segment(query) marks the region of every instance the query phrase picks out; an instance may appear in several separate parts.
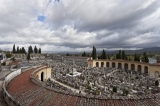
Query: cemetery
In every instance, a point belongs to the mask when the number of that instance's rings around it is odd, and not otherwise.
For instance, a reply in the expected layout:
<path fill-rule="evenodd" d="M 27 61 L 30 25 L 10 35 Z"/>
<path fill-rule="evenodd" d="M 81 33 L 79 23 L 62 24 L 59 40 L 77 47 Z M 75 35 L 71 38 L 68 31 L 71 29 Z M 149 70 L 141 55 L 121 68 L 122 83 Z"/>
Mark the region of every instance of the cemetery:
<path fill-rule="evenodd" d="M 120 68 L 97 67 L 90 68 L 83 66 L 78 66 L 72 62 L 74 64 L 69 64 L 62 62 L 54 62 L 53 60 L 53 64 L 51 78 L 70 87 L 71 88 L 79 90 L 79 92 L 85 92 L 84 95 L 88 95 L 88 94 L 93 96 L 98 95 L 100 95 L 107 98 L 116 97 L 126 96 L 129 97 L 143 96 L 160 92 L 160 88 L 155 83 L 159 80 L 155 77 L 145 73 L 141 73 L 137 71 L 131 70 L 127 70 Z M 73 73 L 79 73 L 77 76 Z"/>

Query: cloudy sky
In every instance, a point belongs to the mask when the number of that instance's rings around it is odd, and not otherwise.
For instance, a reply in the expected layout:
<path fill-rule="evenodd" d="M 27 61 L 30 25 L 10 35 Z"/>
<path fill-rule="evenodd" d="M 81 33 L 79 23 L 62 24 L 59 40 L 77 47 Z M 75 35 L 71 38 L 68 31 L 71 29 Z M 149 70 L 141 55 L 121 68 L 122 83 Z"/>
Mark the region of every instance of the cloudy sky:
<path fill-rule="evenodd" d="M 160 0 L 0 0 L 0 48 L 2 49 L 11 50 L 14 43 L 18 46 L 28 48 L 29 45 L 41 47 L 43 52 L 44 51 L 62 52 L 69 51 L 91 51 L 93 45 L 100 49 L 110 50 L 111 49 L 136 49 L 156 46 L 160 46 Z"/>

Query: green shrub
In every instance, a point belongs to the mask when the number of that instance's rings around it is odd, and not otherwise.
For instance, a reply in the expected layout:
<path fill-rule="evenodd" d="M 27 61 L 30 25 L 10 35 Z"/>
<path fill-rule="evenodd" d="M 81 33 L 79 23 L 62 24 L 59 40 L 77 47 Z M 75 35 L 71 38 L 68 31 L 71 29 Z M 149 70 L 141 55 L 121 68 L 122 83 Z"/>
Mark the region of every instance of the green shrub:
<path fill-rule="evenodd" d="M 113 92 L 117 92 L 117 87 L 115 85 L 113 88 Z"/>

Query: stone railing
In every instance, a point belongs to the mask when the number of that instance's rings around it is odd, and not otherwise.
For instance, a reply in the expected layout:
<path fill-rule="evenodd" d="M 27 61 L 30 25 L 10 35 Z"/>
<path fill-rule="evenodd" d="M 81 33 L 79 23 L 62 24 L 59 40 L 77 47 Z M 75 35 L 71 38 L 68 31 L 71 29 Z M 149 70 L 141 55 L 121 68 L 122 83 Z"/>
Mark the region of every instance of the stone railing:
<path fill-rule="evenodd" d="M 6 89 L 7 86 L 10 81 L 18 75 L 21 74 L 21 69 L 18 69 L 18 70 L 11 73 L 7 76 L 6 75 L 5 79 L 3 83 L 3 89 L 2 87 L 3 91 L 3 95 L 6 102 L 9 106 L 20 106 L 20 104 L 14 100 L 14 98 L 10 95 Z"/>
<path fill-rule="evenodd" d="M 32 67 L 22 67 L 22 68 L 15 71 L 6 76 L 4 81 L 3 82 L 3 88 L 2 86 L 3 91 L 3 95 L 6 102 L 9 106 L 22 106 L 15 100 L 14 99 L 11 95 L 10 95 L 6 89 L 7 86 L 10 81 L 14 78 L 22 73 L 31 69 L 34 68 L 41 67 L 39 66 L 34 66 Z"/>

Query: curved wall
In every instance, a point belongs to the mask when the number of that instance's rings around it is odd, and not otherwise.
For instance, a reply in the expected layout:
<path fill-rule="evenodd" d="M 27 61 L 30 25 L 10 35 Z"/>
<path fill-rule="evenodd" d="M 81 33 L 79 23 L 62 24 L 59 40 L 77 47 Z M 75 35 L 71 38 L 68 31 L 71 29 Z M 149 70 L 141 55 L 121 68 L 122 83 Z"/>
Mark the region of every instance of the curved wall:
<path fill-rule="evenodd" d="M 160 65 L 158 64 L 151 64 L 140 62 L 133 61 L 119 60 L 110 60 L 104 59 L 100 59 L 98 60 L 88 60 L 88 66 L 89 68 L 96 67 L 107 67 L 122 68 L 127 70 L 131 70 L 140 71 L 142 73 L 147 73 L 152 74 L 157 76 L 155 77 L 159 77 L 160 73 Z"/>
<path fill-rule="evenodd" d="M 12 79 L 24 72 L 29 70 L 33 68 L 37 68 L 41 66 L 34 66 L 32 67 L 24 67 L 13 72 L 6 76 L 4 81 L 3 82 L 3 87 L 2 88 L 3 92 L 3 96 L 5 101 L 8 105 L 9 106 L 20 106 L 20 104 L 15 100 L 14 99 L 8 92 L 7 89 L 6 89 L 10 81 L 12 81 Z"/>

